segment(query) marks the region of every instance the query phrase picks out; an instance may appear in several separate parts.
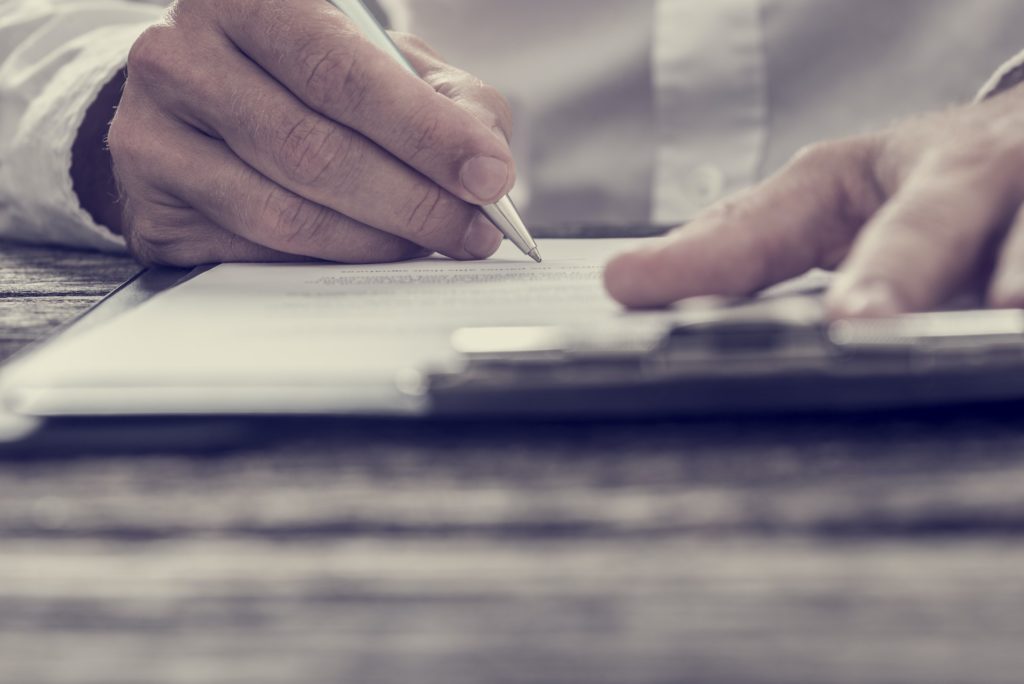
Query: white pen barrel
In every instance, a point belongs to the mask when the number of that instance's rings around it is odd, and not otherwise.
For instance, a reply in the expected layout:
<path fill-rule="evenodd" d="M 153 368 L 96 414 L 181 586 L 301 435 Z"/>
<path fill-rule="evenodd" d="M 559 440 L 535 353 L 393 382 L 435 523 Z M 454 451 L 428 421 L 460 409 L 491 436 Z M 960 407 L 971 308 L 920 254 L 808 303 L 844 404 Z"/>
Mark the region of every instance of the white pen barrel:
<path fill-rule="evenodd" d="M 327 0 L 334 6 L 347 16 L 361 33 L 373 44 L 390 56 L 414 75 L 419 76 L 416 70 L 397 47 L 381 24 L 360 0 Z M 482 208 L 484 212 L 500 231 L 507 237 L 522 251 L 539 263 L 541 259 L 536 244 L 508 196 L 494 204 Z"/>

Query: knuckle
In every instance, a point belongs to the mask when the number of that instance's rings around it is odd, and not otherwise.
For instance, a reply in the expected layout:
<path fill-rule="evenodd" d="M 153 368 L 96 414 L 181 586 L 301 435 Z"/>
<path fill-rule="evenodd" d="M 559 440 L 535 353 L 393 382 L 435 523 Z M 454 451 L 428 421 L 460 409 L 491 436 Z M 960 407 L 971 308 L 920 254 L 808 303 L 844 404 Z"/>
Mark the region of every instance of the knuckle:
<path fill-rule="evenodd" d="M 845 142 L 839 141 L 825 141 L 811 144 L 803 147 L 796 152 L 791 160 L 794 167 L 815 169 L 830 166 L 845 158 L 846 146 Z"/>
<path fill-rule="evenodd" d="M 947 202 L 966 201 L 984 197 L 996 202 L 1008 212 L 1010 203 L 1015 202 L 1020 192 L 1019 177 L 1024 164 L 1024 147 L 1011 138 L 980 126 L 974 130 L 948 139 L 923 153 L 907 181 L 923 187 L 948 187 Z"/>
<path fill-rule="evenodd" d="M 180 242 L 163 247 L 157 251 L 153 265 L 180 268 L 190 268 L 213 260 L 212 258 L 203 256 L 199 245 L 186 242 Z"/>
<path fill-rule="evenodd" d="M 320 185 L 330 176 L 343 176 L 353 163 L 353 139 L 341 128 L 324 119 L 317 117 L 304 117 L 291 126 L 286 128 L 278 148 L 278 162 L 284 172 L 291 178 L 304 185 Z"/>
<path fill-rule="evenodd" d="M 829 225 L 847 228 L 837 231 L 823 231 L 823 234 L 834 234 L 841 242 L 851 237 L 849 231 L 857 231 L 885 200 L 887 193 L 879 166 L 879 160 L 882 138 L 878 136 L 862 136 L 813 144 L 803 148 L 795 155 L 789 165 L 778 174 L 793 189 L 799 188 L 803 195 L 802 201 L 808 206 L 829 207 L 828 214 L 835 218 Z"/>
<path fill-rule="evenodd" d="M 466 108 L 490 127 L 499 126 L 507 133 L 511 131 L 513 118 L 512 108 L 508 100 L 497 88 L 466 72 L 450 67 L 445 67 L 428 74 L 425 80 L 439 93 Z"/>
<path fill-rule="evenodd" d="M 124 110 L 120 110 L 111 122 L 107 132 L 106 141 L 106 146 L 115 162 L 119 162 L 130 158 L 135 147 L 130 128 L 125 119 Z"/>
<path fill-rule="evenodd" d="M 403 149 L 408 150 L 405 161 L 414 165 L 427 161 L 441 154 L 450 147 L 443 139 L 443 131 L 444 127 L 442 118 L 428 107 L 423 109 L 415 118 L 417 125 L 409 128 Z"/>
<path fill-rule="evenodd" d="M 382 262 L 398 262 L 405 261 L 423 256 L 428 252 L 418 245 L 409 241 L 393 239 L 383 242 L 375 251 L 375 261 Z"/>
<path fill-rule="evenodd" d="M 125 239 L 130 252 L 141 264 L 148 267 L 153 266 L 168 265 L 167 253 L 172 245 L 167 237 L 164 227 L 151 218 L 144 216 L 134 216 L 125 232 Z"/>
<path fill-rule="evenodd" d="M 120 106 L 106 133 L 106 145 L 111 155 L 115 168 L 129 170 L 144 168 L 155 144 L 151 135 L 147 135 L 146 127 L 133 116 L 130 104 Z"/>
<path fill-rule="evenodd" d="M 422 247 L 404 239 L 385 233 L 377 231 L 366 231 L 358 234 L 351 235 L 346 242 L 346 250 L 350 256 L 346 260 L 352 263 L 386 263 L 404 261 L 424 255 L 425 251 Z"/>
<path fill-rule="evenodd" d="M 504 125 L 510 123 L 512 119 L 512 114 L 511 107 L 508 101 L 500 91 L 495 87 L 479 81 L 470 91 L 470 97 L 479 102 L 494 115 L 496 123 Z"/>
<path fill-rule="evenodd" d="M 152 224 L 139 216 L 130 216 L 126 214 L 122 231 L 129 253 L 143 266 L 151 266 L 156 265 L 155 251 L 146 237 L 147 233 L 152 232 Z"/>
<path fill-rule="evenodd" d="M 883 137 L 875 135 L 862 136 L 814 143 L 801 148 L 792 158 L 787 170 L 802 172 L 813 174 L 823 172 L 834 178 L 842 177 L 854 173 L 865 173 L 875 165 Z"/>
<path fill-rule="evenodd" d="M 492 129 L 496 128 L 500 129 L 506 138 L 510 137 L 513 127 L 513 113 L 510 105 L 503 95 L 495 88 L 473 78 L 474 84 L 468 85 L 462 84 L 448 92 L 440 91 L 470 113 L 479 120 L 488 128 Z"/>
<path fill-rule="evenodd" d="M 389 31 L 389 33 L 396 44 L 400 46 L 404 49 L 424 53 L 432 57 L 436 57 L 436 54 L 426 41 L 418 35 L 401 31 Z"/>
<path fill-rule="evenodd" d="M 418 193 L 414 195 L 404 211 L 404 222 L 407 237 L 418 245 L 428 246 L 445 244 L 447 235 L 455 227 L 468 225 L 468 217 L 460 217 L 454 199 L 449 197 L 439 186 L 430 185 Z"/>
<path fill-rule="evenodd" d="M 308 201 L 299 196 L 282 189 L 274 188 L 267 196 L 261 215 L 271 233 L 270 237 L 285 248 L 303 251 L 322 244 L 325 240 L 331 221 L 331 212 L 326 208 Z"/>
<path fill-rule="evenodd" d="M 170 26 L 162 24 L 157 24 L 147 28 L 134 43 L 130 49 L 127 59 L 127 71 L 129 80 L 133 78 L 149 82 L 157 82 L 165 80 L 171 71 L 173 60 L 172 56 L 176 50 L 174 34 L 175 29 Z"/>
<path fill-rule="evenodd" d="M 264 39 L 269 41 L 274 37 L 273 28 L 293 19 L 289 2 L 276 1 L 254 2 L 250 0 L 189 0 L 194 3 L 207 6 L 214 11 L 224 12 L 236 18 L 249 20 L 254 32 Z"/>
<path fill-rule="evenodd" d="M 143 188 L 168 180 L 172 175 L 173 166 L 167 165 L 165 151 L 161 147 L 161 142 L 148 133 L 142 122 L 129 121 L 120 111 L 106 134 L 106 145 L 110 155 L 114 178 L 123 196 L 126 187 Z"/>
<path fill-rule="evenodd" d="M 203 244 L 196 240 L 195 232 L 190 224 L 161 219 L 151 213 L 131 217 L 125 224 L 124 233 L 126 244 L 132 256 L 144 266 L 168 266 L 182 268 L 193 267 L 209 260 L 203 258 Z"/>
<path fill-rule="evenodd" d="M 335 34 L 329 40 L 319 39 L 310 40 L 302 49 L 301 59 L 305 69 L 304 96 L 312 107 L 323 112 L 327 111 L 343 116 L 358 109 L 366 98 L 368 87 L 367 79 L 357 53 L 358 40 L 355 36 L 340 40 Z"/>
<path fill-rule="evenodd" d="M 200 0 L 175 0 L 171 7 L 171 15 L 176 16 L 185 15 L 203 11 L 209 8 L 210 3 Z"/>
<path fill-rule="evenodd" d="M 978 128 L 968 136 L 960 137 L 935 149 L 928 160 L 933 168 L 939 167 L 944 171 L 954 170 L 977 176 L 995 176 L 1006 177 L 1017 174 L 1024 163 L 1024 150 L 1020 145 L 1008 144 L 1007 138 L 984 128 Z"/>
<path fill-rule="evenodd" d="M 511 105 L 505 96 L 493 86 L 484 85 L 484 100 L 496 117 L 496 122 L 501 128 L 507 132 L 511 132 L 513 125 L 513 114 Z"/>

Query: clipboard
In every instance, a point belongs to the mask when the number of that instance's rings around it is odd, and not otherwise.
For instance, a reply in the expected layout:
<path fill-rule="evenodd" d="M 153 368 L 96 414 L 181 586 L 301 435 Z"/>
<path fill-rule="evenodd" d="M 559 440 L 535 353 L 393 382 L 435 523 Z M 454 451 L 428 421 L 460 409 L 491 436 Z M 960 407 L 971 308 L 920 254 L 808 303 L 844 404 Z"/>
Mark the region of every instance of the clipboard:
<path fill-rule="evenodd" d="M 407 399 L 404 409 L 391 415 L 412 418 L 540 418 L 705 416 L 713 414 L 876 411 L 1024 399 L 1024 310 L 957 310 L 873 320 L 822 322 L 816 291 L 780 289 L 756 299 L 742 301 L 706 300 L 690 304 L 679 323 L 659 337 L 597 339 L 556 327 L 466 328 L 456 331 L 451 341 L 459 361 L 440 368 L 408 368 L 395 379 L 395 390 Z M 143 271 L 56 334 L 16 356 L 9 365 L 118 316 L 203 271 L 157 268 Z M 6 422 L 24 432 L 26 421 L 40 417 L 15 408 Z M 310 415 L 361 415 L 344 408 L 333 411 L 311 410 Z M 90 417 L 90 411 L 84 410 L 68 417 Z M 226 411 L 225 415 L 245 415 L 244 411 Z"/>
<path fill-rule="evenodd" d="M 57 417 L 45 417 L 12 412 L 0 402 L 0 455 L 7 457 L 51 457 L 55 454 L 75 453 L 101 447 L 105 453 L 134 453 L 153 448 L 190 452 L 232 447 L 264 439 L 268 435 L 253 428 L 252 422 L 234 417 L 103 417 L 90 415 Z M 50 336 L 26 347 L 0 366 L 0 371 L 44 349 L 50 344 L 85 332 L 135 308 L 160 293 L 204 271 L 207 267 L 194 269 L 154 268 L 142 270 L 80 315 L 61 326 Z"/>

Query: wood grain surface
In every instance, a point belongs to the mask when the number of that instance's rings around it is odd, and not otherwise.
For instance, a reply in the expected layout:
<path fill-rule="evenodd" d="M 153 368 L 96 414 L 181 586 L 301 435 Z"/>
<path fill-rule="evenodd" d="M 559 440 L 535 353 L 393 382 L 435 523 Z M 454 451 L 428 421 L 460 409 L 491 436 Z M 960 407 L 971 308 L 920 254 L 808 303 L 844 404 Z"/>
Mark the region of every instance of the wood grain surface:
<path fill-rule="evenodd" d="M 0 243 L 0 362 L 30 342 L 40 339 L 71 318 L 82 313 L 112 289 L 138 271 L 138 266 L 125 257 L 53 248 L 31 247 Z"/>
<path fill-rule="evenodd" d="M 148 446 L 129 452 L 102 446 L 0 458 L 0 683 L 424 683 L 519 682 L 651 684 L 677 682 L 1017 683 L 1024 680 L 1024 434 L 1019 404 L 892 415 L 561 424 L 446 423 L 282 420 L 245 425 L 230 446 L 187 454 L 168 447 L 159 429 Z M 136 270 L 124 258 L 0 245 L 0 357 L 55 328 Z"/>

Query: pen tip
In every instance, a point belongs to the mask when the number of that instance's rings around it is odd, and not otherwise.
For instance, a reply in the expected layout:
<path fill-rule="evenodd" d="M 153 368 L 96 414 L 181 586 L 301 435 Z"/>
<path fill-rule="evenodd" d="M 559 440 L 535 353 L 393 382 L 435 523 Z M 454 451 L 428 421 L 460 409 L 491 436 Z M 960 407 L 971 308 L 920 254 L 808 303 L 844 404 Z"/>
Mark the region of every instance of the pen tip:
<path fill-rule="evenodd" d="M 534 248 L 527 254 L 537 263 L 541 263 L 542 261 L 538 248 Z"/>

